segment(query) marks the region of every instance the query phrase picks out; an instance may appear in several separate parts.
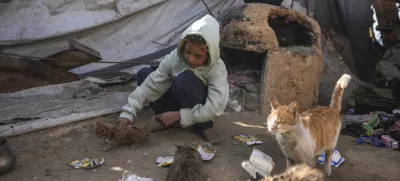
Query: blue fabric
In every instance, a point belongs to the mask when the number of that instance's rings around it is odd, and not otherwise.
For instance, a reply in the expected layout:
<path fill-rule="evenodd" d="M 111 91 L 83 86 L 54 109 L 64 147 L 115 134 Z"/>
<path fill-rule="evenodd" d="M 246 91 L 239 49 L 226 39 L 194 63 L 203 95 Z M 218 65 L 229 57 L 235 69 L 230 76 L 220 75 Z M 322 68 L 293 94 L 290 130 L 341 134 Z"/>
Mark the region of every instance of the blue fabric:
<path fill-rule="evenodd" d="M 162 97 L 155 101 L 150 103 L 149 102 L 150 106 L 155 113 L 155 114 L 159 114 L 170 111 L 178 111 L 182 108 L 191 108 L 198 104 L 203 104 L 204 106 L 207 96 L 207 88 L 200 79 L 199 79 L 190 71 L 186 71 L 181 73 L 177 76 L 173 85 Z M 138 71 L 137 76 L 137 81 L 139 86 L 144 82 L 148 75 L 150 75 L 157 67 L 146 67 Z M 208 122 L 193 125 L 194 131 L 203 131 L 209 128 L 213 128 L 213 121 L 206 121 Z"/>

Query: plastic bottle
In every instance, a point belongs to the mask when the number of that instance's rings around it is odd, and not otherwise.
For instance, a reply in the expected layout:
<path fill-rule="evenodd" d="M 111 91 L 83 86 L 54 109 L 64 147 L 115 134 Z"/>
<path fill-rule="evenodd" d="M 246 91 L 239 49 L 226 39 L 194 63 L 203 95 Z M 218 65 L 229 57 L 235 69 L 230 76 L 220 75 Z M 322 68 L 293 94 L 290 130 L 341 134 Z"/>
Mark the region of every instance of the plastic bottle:
<path fill-rule="evenodd" d="M 399 145 L 398 141 L 397 141 L 390 136 L 388 135 L 383 135 L 382 134 L 381 139 L 387 147 L 391 148 L 396 150 L 399 149 Z"/>

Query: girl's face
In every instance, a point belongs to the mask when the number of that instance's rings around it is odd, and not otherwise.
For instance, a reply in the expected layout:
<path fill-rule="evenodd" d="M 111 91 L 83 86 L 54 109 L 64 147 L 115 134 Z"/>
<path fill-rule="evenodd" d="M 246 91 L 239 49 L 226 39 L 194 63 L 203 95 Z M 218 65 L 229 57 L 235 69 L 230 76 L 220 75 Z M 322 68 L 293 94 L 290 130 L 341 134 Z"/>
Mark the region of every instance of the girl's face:
<path fill-rule="evenodd" d="M 187 41 L 185 47 L 184 52 L 184 56 L 187 62 L 191 68 L 196 68 L 201 66 L 204 65 L 205 62 L 207 58 L 208 52 L 206 48 L 203 48 L 198 45 L 191 42 L 192 41 Z"/>

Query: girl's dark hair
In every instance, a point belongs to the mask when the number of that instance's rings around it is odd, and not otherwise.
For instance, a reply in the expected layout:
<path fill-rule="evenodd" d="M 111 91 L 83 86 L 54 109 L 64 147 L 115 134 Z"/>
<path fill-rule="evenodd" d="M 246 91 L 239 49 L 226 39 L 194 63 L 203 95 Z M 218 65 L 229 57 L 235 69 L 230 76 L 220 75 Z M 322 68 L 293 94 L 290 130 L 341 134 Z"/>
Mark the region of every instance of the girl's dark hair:
<path fill-rule="evenodd" d="M 195 35 L 189 35 L 184 38 L 185 43 L 187 41 L 189 41 L 200 46 L 202 48 L 204 48 L 208 50 L 208 46 L 206 42 L 201 36 Z"/>

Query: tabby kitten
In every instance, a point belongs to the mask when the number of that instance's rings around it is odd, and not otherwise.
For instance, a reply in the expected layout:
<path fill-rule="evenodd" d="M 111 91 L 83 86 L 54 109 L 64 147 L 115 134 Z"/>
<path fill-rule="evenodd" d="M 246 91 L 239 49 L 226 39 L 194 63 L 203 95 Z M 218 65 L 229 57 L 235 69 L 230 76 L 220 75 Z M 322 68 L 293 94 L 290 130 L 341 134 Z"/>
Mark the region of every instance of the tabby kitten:
<path fill-rule="evenodd" d="M 324 180 L 324 176 L 322 172 L 318 169 L 312 167 L 306 164 L 300 164 L 292 167 L 288 169 L 284 172 L 278 175 L 270 176 L 268 176 L 262 179 L 259 179 L 259 181 L 322 181 Z"/>
<path fill-rule="evenodd" d="M 144 126 L 140 128 L 141 127 L 136 127 L 132 125 L 129 125 L 126 130 L 118 130 L 116 126 L 116 125 L 102 121 L 97 121 L 96 124 L 96 128 L 95 132 L 96 136 L 107 141 L 107 143 L 102 147 L 103 151 L 107 151 L 118 145 L 131 145 L 129 148 L 134 149 L 138 147 L 143 143 L 149 140 L 150 138 L 150 128 L 148 123 Z"/>
<path fill-rule="evenodd" d="M 177 146 L 177 150 L 175 153 L 174 157 L 174 161 L 169 168 L 166 179 L 166 181 L 195 181 L 200 180 L 200 168 L 202 160 L 200 154 L 193 147 L 186 145 L 182 146 Z"/>
<path fill-rule="evenodd" d="M 282 151 L 286 157 L 287 166 L 288 168 L 293 165 L 299 163 L 307 163 L 311 165 L 316 165 L 316 159 L 321 153 L 325 153 L 327 155 L 332 155 L 333 152 L 338 140 L 341 124 L 340 114 L 342 97 L 344 91 L 351 79 L 350 75 L 345 74 L 338 80 L 333 92 L 330 105 L 329 107 L 318 107 L 298 114 L 298 107 L 296 102 L 293 102 L 289 105 L 282 105 L 274 98 L 272 98 L 271 106 L 272 110 L 267 120 L 268 131 L 276 135 L 276 137 Z M 329 177 L 331 174 L 331 156 L 326 156 L 325 163 L 325 171 Z"/>

